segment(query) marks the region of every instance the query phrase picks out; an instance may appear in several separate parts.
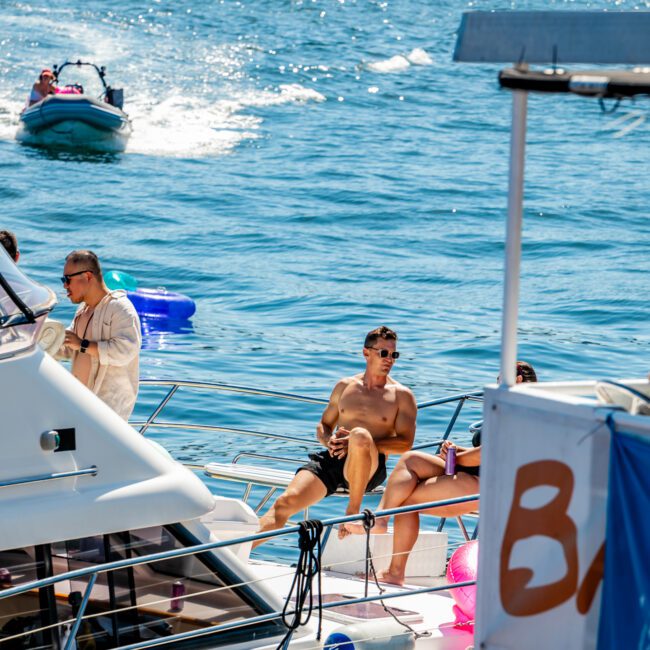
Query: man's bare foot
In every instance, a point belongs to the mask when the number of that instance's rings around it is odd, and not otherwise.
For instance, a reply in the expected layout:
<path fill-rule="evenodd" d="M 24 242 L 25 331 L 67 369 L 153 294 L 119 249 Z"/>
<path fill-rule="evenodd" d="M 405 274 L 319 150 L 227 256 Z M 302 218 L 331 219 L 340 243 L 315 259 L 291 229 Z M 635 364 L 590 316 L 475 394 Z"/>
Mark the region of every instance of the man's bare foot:
<path fill-rule="evenodd" d="M 343 523 L 339 525 L 338 534 L 338 538 L 343 539 L 352 533 L 350 527 L 355 525 L 353 521 L 348 523 Z M 357 510 L 353 510 L 347 509 L 344 515 L 354 515 L 360 512 Z"/>
<path fill-rule="evenodd" d="M 376 519 L 375 524 L 370 530 L 370 534 L 383 534 L 387 532 L 388 524 L 388 518 L 382 517 Z M 348 534 L 365 534 L 365 529 L 363 523 L 355 522 L 350 522 L 342 525 L 344 525 Z"/>
<path fill-rule="evenodd" d="M 378 582 L 402 586 L 404 582 L 404 576 L 391 573 L 388 569 L 384 570 L 381 570 L 376 573 L 376 577 Z"/>
<path fill-rule="evenodd" d="M 339 525 L 338 532 L 338 537 L 339 539 L 343 539 L 348 536 L 352 532 L 347 528 L 350 526 L 354 524 L 351 523 L 343 523 Z"/>

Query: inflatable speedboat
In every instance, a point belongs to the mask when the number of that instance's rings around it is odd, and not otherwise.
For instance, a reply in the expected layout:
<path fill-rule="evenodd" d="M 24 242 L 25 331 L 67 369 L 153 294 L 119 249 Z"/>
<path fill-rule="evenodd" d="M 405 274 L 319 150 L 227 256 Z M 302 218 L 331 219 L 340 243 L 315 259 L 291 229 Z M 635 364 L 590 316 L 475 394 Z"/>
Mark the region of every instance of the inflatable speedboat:
<path fill-rule="evenodd" d="M 16 137 L 19 141 L 29 144 L 45 146 L 49 145 L 78 148 L 85 148 L 102 151 L 124 151 L 132 129 L 128 116 L 123 110 L 123 90 L 112 88 L 106 84 L 104 67 L 99 68 L 95 64 L 78 61 L 74 63 L 66 62 L 60 68 L 54 67 L 54 75 L 56 80 L 66 66 L 91 66 L 96 70 L 103 85 L 103 92 L 99 99 L 85 94 L 83 87 L 78 84 L 72 84 L 59 88 L 58 92 L 49 96 L 25 109 L 20 117 L 20 128 Z"/>

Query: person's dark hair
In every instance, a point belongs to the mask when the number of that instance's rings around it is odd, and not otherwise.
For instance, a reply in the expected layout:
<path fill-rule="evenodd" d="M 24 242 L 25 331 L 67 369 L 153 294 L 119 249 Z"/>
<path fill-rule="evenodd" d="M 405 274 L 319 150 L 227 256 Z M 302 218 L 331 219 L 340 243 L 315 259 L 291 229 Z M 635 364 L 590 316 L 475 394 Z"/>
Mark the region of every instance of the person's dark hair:
<path fill-rule="evenodd" d="M 517 361 L 516 366 L 516 375 L 522 377 L 522 382 L 526 383 L 531 382 L 538 382 L 537 378 L 536 373 L 532 366 L 528 363 L 524 361 Z"/>
<path fill-rule="evenodd" d="M 373 346 L 374 343 L 379 339 L 390 340 L 397 341 L 398 337 L 397 333 L 385 326 L 381 326 L 369 332 L 366 336 L 364 344 L 364 347 L 368 348 Z"/>
<path fill-rule="evenodd" d="M 101 267 L 97 255 L 89 250 L 75 250 L 68 254 L 66 258 L 66 262 L 70 262 L 76 265 L 83 266 L 85 270 L 92 272 L 100 281 L 103 279 Z"/>
<path fill-rule="evenodd" d="M 14 233 L 10 231 L 6 230 L 0 230 L 0 242 L 12 259 L 16 261 L 18 253 L 18 248 L 17 239 Z"/>

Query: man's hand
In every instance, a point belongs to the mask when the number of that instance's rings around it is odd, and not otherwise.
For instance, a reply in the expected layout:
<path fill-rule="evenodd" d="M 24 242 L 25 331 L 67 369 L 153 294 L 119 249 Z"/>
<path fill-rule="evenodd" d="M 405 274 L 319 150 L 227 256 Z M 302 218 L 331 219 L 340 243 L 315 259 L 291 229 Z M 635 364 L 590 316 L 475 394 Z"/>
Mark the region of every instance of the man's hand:
<path fill-rule="evenodd" d="M 340 427 L 334 432 L 333 432 L 328 444 L 329 455 L 336 458 L 344 458 L 347 454 L 350 431 L 342 427 Z"/>
<path fill-rule="evenodd" d="M 64 341 L 64 345 L 74 351 L 78 351 L 81 346 L 81 338 L 75 334 L 72 330 L 66 330 Z"/>

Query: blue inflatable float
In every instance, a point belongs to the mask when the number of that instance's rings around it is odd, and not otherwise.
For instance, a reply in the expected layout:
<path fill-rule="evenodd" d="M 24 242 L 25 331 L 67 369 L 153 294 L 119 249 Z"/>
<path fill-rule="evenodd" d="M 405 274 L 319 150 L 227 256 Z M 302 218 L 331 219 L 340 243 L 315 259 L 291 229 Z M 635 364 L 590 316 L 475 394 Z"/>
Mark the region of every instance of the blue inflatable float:
<path fill-rule="evenodd" d="M 168 291 L 164 288 L 152 289 L 141 288 L 134 291 L 127 291 L 127 295 L 133 304 L 136 310 L 140 316 L 151 318 L 164 318 L 172 320 L 187 320 L 196 312 L 196 305 L 192 299 L 182 294 Z"/>
<path fill-rule="evenodd" d="M 196 304 L 191 298 L 179 293 L 168 291 L 163 288 L 154 289 L 138 288 L 136 280 L 130 274 L 120 271 L 111 270 L 104 274 L 104 281 L 110 290 L 123 289 L 127 291 L 127 295 L 133 304 L 140 317 L 146 319 L 155 318 L 166 319 L 172 321 L 181 321 L 188 320 L 196 312 Z"/>

